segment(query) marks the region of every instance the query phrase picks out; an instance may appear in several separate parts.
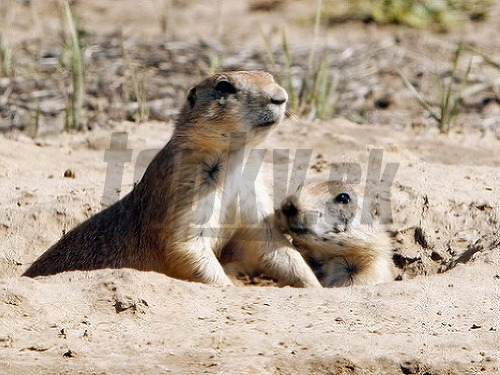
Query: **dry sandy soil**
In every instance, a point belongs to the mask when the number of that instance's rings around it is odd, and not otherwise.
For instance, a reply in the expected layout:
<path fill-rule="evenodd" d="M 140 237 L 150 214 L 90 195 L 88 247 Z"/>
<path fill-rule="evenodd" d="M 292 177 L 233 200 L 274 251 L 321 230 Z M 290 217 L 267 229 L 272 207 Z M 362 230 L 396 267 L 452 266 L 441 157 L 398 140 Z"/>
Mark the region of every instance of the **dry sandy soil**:
<path fill-rule="evenodd" d="M 20 278 L 21 272 L 64 233 L 131 189 L 146 166 L 148 158 L 168 141 L 174 123 L 170 120 L 190 85 L 207 69 L 206 51 L 199 42 L 221 43 L 226 66 L 264 68 L 261 57 L 233 52 L 258 48 L 261 40 L 251 32 L 260 24 L 271 30 L 287 22 L 298 53 L 307 42 L 305 22 L 292 23 L 299 9 L 306 15 L 315 12 L 305 1 L 291 2 L 290 9 L 250 13 L 246 2 L 209 2 L 205 5 L 179 2 L 176 18 L 176 44 L 147 44 L 162 38 L 154 1 L 141 3 L 141 12 L 134 12 L 131 1 L 121 0 L 105 6 L 96 1 L 75 2 L 93 40 L 94 50 L 112 52 L 91 58 L 90 99 L 100 104 L 86 106 L 85 122 L 91 130 L 59 134 L 63 115 L 58 107 L 64 96 L 55 89 L 67 78 L 53 67 L 44 65 L 58 46 L 57 8 L 37 0 L 29 6 L 13 1 L 14 15 L 9 31 L 20 65 L 18 76 L 1 81 L 0 177 L 0 368 L 2 374 L 54 373 L 139 374 L 300 374 L 500 374 L 500 156 L 498 91 L 491 90 L 469 100 L 451 133 L 442 136 L 388 69 L 391 61 L 417 75 L 416 65 L 425 73 L 421 88 L 430 90 L 431 74 L 449 63 L 449 55 L 427 44 L 434 36 L 425 32 L 354 23 L 330 28 L 326 34 L 334 57 L 351 47 L 354 53 L 397 37 L 401 41 L 371 55 L 369 65 L 381 68 L 371 75 L 349 75 L 355 84 L 345 86 L 341 95 L 349 103 L 339 107 L 341 117 L 323 121 L 296 119 L 279 126 L 263 148 L 313 149 L 309 174 L 328 173 L 333 163 L 357 162 L 366 176 L 370 150 L 383 149 L 382 170 L 389 162 L 399 165 L 391 191 L 393 221 L 389 226 L 399 280 L 375 286 L 313 290 L 256 286 L 219 288 L 171 279 L 163 275 L 129 270 L 105 270 L 69 273 L 34 279 Z M 107 93 L 117 100 L 124 97 L 105 85 L 119 75 L 120 65 L 113 58 L 113 35 L 121 25 L 133 61 L 139 56 L 156 57 L 146 92 L 151 102 L 152 120 L 141 123 L 127 122 L 127 111 L 104 100 Z M 103 156 L 110 143 L 111 132 L 127 132 L 133 160 L 125 165 L 121 190 L 114 196 L 103 196 L 107 166 Z M 463 38 L 499 58 L 500 42 L 493 26 L 500 13 L 497 5 L 490 20 L 441 37 L 451 41 Z M 31 92 L 44 92 L 38 101 L 48 106 L 36 128 L 25 126 L 33 99 Z M 368 115 L 362 125 L 344 119 L 361 108 L 363 102 Z M 492 72 L 478 61 L 473 71 L 478 82 Z M 47 37 L 39 40 L 39 51 L 31 55 L 30 49 L 42 29 Z M 377 98 L 389 98 L 390 106 L 382 110 L 373 104 Z M 334 67 L 352 74 L 355 60 Z M 194 32 L 188 24 L 198 18 L 200 26 Z M 229 38 L 226 30 L 239 24 Z"/>

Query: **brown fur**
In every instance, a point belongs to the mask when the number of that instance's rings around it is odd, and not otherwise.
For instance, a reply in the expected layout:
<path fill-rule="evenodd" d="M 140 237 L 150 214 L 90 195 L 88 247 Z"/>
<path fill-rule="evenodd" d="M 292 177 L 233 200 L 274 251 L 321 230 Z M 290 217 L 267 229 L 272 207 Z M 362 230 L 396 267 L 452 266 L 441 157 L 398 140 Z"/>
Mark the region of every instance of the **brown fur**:
<path fill-rule="evenodd" d="M 306 184 L 301 193 L 287 197 L 278 212 L 277 219 L 284 230 L 292 239 L 293 243 L 312 268 L 322 285 L 327 287 L 372 284 L 394 280 L 394 269 L 391 255 L 389 234 L 376 222 L 375 213 L 371 210 L 365 212 L 365 223 L 361 218 L 362 206 L 364 192 L 360 186 L 350 185 L 334 181 Z"/>
<path fill-rule="evenodd" d="M 245 149 L 256 145 L 265 139 L 271 128 L 283 120 L 287 96 L 285 90 L 275 83 L 271 75 L 263 72 L 227 72 L 211 76 L 190 90 L 187 101 L 180 113 L 172 138 L 150 163 L 142 179 L 130 194 L 72 230 L 37 259 L 23 275 L 31 277 L 54 274 L 62 271 L 128 267 L 143 270 L 160 272 L 173 277 L 219 285 L 232 285 L 218 260 L 225 248 L 233 248 L 238 244 L 245 244 L 248 237 L 242 236 L 243 229 L 240 224 L 225 223 L 236 206 L 245 213 L 245 199 L 252 191 L 250 182 L 242 181 L 232 162 L 238 158 Z M 283 283 L 298 286 L 320 286 L 313 273 L 274 225 L 263 220 L 272 210 L 272 206 L 257 199 L 258 221 L 254 226 L 268 235 L 261 241 L 252 241 L 248 254 L 238 251 L 239 257 L 262 268 Z"/>

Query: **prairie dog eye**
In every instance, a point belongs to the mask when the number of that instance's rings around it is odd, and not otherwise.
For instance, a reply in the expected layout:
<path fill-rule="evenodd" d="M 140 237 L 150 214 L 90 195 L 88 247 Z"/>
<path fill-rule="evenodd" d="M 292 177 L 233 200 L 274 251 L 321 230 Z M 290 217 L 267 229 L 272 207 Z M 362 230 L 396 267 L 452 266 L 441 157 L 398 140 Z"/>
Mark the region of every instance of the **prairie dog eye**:
<path fill-rule="evenodd" d="M 225 80 L 220 80 L 214 88 L 222 94 L 233 94 L 237 92 L 237 90 L 234 85 L 232 85 L 229 81 Z"/>
<path fill-rule="evenodd" d="M 345 193 L 341 193 L 337 195 L 334 200 L 335 200 L 336 203 L 344 204 L 348 204 L 351 200 L 351 198 L 349 194 Z"/>

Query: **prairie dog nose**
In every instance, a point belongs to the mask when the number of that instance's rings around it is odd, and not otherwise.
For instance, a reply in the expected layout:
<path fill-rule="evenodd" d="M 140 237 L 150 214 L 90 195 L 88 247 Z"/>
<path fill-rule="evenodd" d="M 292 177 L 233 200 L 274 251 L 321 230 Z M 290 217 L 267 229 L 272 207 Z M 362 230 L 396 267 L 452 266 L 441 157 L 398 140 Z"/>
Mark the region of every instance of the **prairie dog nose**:
<path fill-rule="evenodd" d="M 288 99 L 288 95 L 285 89 L 284 89 L 280 86 L 276 84 L 274 84 L 269 88 L 270 96 L 270 102 L 273 104 L 280 105 L 286 103 Z"/>
<path fill-rule="evenodd" d="M 298 210 L 294 203 L 288 201 L 284 203 L 281 208 L 282 213 L 287 217 L 293 217 L 297 215 L 298 214 Z"/>

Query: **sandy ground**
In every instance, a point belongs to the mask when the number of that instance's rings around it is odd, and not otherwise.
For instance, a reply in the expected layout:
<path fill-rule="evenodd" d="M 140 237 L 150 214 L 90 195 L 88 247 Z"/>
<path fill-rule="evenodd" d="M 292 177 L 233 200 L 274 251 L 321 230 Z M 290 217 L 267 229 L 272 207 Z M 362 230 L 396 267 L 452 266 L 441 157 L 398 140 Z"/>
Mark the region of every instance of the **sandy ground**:
<path fill-rule="evenodd" d="M 60 26 L 56 5 L 34 0 L 31 6 L 13 0 L 9 38 L 18 54 L 19 77 L 0 80 L 0 260 L 0 373 L 5 374 L 169 374 L 433 374 L 500 374 L 500 107 L 495 90 L 469 99 L 451 134 L 442 135 L 394 75 L 387 70 L 392 62 L 416 76 L 424 71 L 420 89 L 432 91 L 431 81 L 449 66 L 449 54 L 426 43 L 436 35 L 406 29 L 378 28 L 373 25 L 347 24 L 329 28 L 326 36 L 335 58 L 369 49 L 378 51 L 361 74 L 350 76 L 342 101 L 368 107 L 369 119 L 360 126 L 345 119 L 354 108 L 340 107 L 340 118 L 311 122 L 299 118 L 281 125 L 263 147 L 269 149 L 313 149 L 308 174 L 328 174 L 334 163 L 357 162 L 365 179 L 372 150 L 383 149 L 382 172 L 389 162 L 399 164 L 391 190 L 392 222 L 389 227 L 399 280 L 375 286 L 313 290 L 256 286 L 243 286 L 223 289 L 171 279 L 163 275 L 129 270 L 105 270 L 69 273 L 34 279 L 20 278 L 21 273 L 61 235 L 131 189 L 156 151 L 168 141 L 174 125 L 171 121 L 149 121 L 139 124 L 109 119 L 115 107 L 91 116 L 93 104 L 86 107 L 86 116 L 96 123 L 91 131 L 54 134 L 62 126 L 63 112 L 59 109 L 63 96 L 55 93 L 39 99 L 52 110 L 43 111 L 39 134 L 10 121 L 14 112 L 29 118 L 28 104 L 36 100 L 34 93 L 53 93 L 66 78 L 54 65 L 44 66 L 58 48 Z M 204 53 L 200 46 L 181 43 L 221 43 L 232 51 L 222 57 L 242 68 L 259 67 L 259 60 L 250 53 L 233 57 L 234 50 L 262 47 L 262 38 L 254 33 L 260 26 L 279 43 L 280 29 L 285 23 L 298 53 L 310 40 L 310 21 L 315 9 L 306 1 L 294 1 L 284 10 L 248 14 L 248 2 L 204 2 L 174 1 L 177 7 L 167 33 L 162 35 L 157 1 L 141 1 L 141 12 L 133 12 L 132 0 L 121 0 L 105 6 L 100 0 L 73 1 L 89 32 L 98 40 L 90 49 L 99 55 L 89 63 L 90 79 L 104 75 L 96 102 L 109 95 L 109 103 L 120 97 L 108 82 L 121 79 L 120 66 L 112 59 L 119 46 L 104 43 L 120 28 L 132 55 L 158 53 L 157 59 L 168 58 L 168 48 L 177 48 L 166 70 L 159 64 L 148 92 L 154 99 L 168 97 L 161 107 L 170 114 L 200 72 L 191 73 L 191 57 Z M 133 161 L 125 164 L 124 177 L 115 195 L 103 195 L 108 164 L 104 160 L 113 132 L 127 132 Z M 497 4 L 489 22 L 467 27 L 442 38 L 453 41 L 462 39 L 498 56 L 500 44 L 494 24 L 500 12 Z M 496 74 L 475 59 L 472 82 L 482 82 Z M 163 38 L 183 42 L 162 47 L 133 51 L 140 41 L 157 41 Z M 335 69 L 348 72 L 358 62 L 347 59 Z M 389 97 L 388 109 L 374 108 L 373 101 Z M 385 49 L 379 47 L 397 39 L 401 41 Z M 192 19 L 200 21 L 193 29 Z"/>
<path fill-rule="evenodd" d="M 475 373 L 494 374 L 499 372 L 500 325 L 498 317 L 500 312 L 499 191 L 500 171 L 495 153 L 497 139 L 473 139 L 465 136 L 411 135 L 376 127 L 363 129 L 342 119 L 326 122 L 285 124 L 277 129 L 269 143 L 278 148 L 298 148 L 297 134 L 309 134 L 314 153 L 320 153 L 322 162 L 312 159 L 310 173 L 331 163 L 357 160 L 365 170 L 370 148 L 384 148 L 383 168 L 388 161 L 401 163 L 392 190 L 394 248 L 399 257 L 414 262 L 400 269 L 402 280 L 376 286 L 314 290 L 268 287 L 239 287 L 224 289 L 175 280 L 162 275 L 128 270 L 102 270 L 88 273 L 76 272 L 32 280 L 19 277 L 19 273 L 65 231 L 100 209 L 107 165 L 104 161 L 104 150 L 109 147 L 110 130 L 33 140 L 22 136 L 15 140 L 0 137 L 2 195 L 0 202 L 4 214 L 0 221 L 1 257 L 0 362 L 7 373 L 220 373 L 291 374 L 300 373 L 337 374 L 456 374 Z M 126 164 L 123 195 L 132 184 L 137 167 L 135 160 L 142 151 L 158 148 L 168 139 L 172 126 L 159 123 L 137 125 L 124 123 L 113 130 L 129 131 L 129 146 L 133 151 L 133 162 Z M 421 228 L 426 237 L 426 248 L 414 236 L 414 228 Z M 75 178 L 64 178 L 64 171 L 72 170 Z M 446 163 L 438 162 L 440 155 L 447 155 Z M 471 163 L 462 159 L 466 149 Z M 477 152 L 472 146 L 480 142 L 482 146 Z M 443 267 L 451 270 L 436 274 Z"/>

